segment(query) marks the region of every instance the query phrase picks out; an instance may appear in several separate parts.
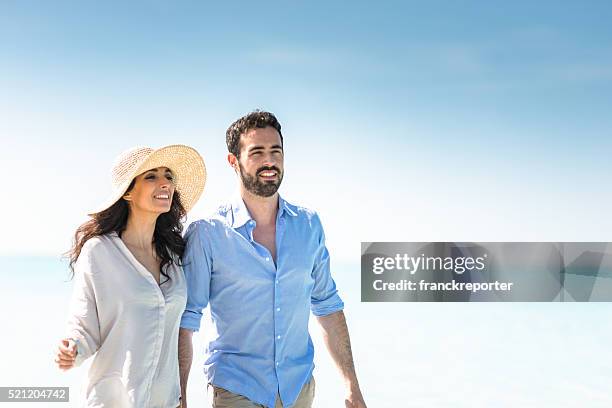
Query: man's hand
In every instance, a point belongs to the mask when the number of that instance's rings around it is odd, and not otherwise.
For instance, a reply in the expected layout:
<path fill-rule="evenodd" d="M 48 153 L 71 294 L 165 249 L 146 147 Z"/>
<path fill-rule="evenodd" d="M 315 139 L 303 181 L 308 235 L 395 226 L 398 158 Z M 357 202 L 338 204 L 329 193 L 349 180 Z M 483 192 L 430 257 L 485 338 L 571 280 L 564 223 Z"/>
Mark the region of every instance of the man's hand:
<path fill-rule="evenodd" d="M 331 356 L 338 368 L 347 387 L 347 395 L 345 399 L 345 406 L 348 408 L 366 408 L 365 402 L 361 393 L 355 370 L 350 342 L 348 329 L 343 311 L 339 311 L 326 316 L 320 316 L 317 319 L 321 326 L 323 334 L 324 341 Z"/>
<path fill-rule="evenodd" d="M 345 398 L 345 407 L 348 408 L 367 408 L 360 390 L 358 389 L 354 392 L 350 392 Z"/>

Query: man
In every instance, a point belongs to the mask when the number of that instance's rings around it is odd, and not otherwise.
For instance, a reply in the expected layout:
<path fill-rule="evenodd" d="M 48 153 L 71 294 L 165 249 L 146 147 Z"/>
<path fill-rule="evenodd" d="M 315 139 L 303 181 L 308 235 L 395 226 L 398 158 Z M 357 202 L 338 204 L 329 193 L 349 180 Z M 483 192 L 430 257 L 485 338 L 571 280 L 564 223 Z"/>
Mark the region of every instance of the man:
<path fill-rule="evenodd" d="M 203 307 L 209 306 L 215 333 L 206 350 L 205 370 L 214 407 L 311 407 L 314 396 L 313 361 L 313 345 L 307 329 L 310 311 L 316 316 L 322 328 L 326 345 L 340 371 L 346 385 L 346 407 L 365 407 L 355 372 L 342 302 L 329 272 L 329 255 L 325 246 L 323 229 L 317 214 L 307 209 L 290 204 L 281 198 L 277 191 L 283 179 L 283 141 L 280 124 L 272 113 L 255 111 L 237 120 L 227 130 L 228 161 L 240 178 L 239 196 L 218 210 L 212 218 L 193 222 L 186 233 L 187 245 L 184 258 L 184 268 L 188 286 L 187 306 L 182 318 L 179 339 L 179 360 L 183 406 L 186 406 L 186 388 L 193 355 L 192 332 L 199 330 Z"/>

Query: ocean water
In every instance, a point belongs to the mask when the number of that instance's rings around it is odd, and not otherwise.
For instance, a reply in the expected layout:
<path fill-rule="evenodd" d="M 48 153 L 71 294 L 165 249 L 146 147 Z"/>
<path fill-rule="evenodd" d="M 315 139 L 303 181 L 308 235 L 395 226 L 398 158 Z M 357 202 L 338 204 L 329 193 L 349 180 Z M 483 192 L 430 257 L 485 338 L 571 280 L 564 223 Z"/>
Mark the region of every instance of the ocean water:
<path fill-rule="evenodd" d="M 360 270 L 357 264 L 333 265 L 333 275 L 345 303 L 354 356 L 363 393 L 370 408 L 401 407 L 612 407 L 609 385 L 612 381 L 612 327 L 609 317 L 612 313 L 612 303 L 360 303 Z M 2 329 L 0 344 L 0 386 L 70 386 L 71 403 L 53 403 L 54 407 L 77 406 L 77 399 L 87 366 L 62 373 L 53 364 L 53 352 L 63 333 L 72 284 L 68 279 L 66 263 L 55 258 L 35 257 L 0 257 L 0 278 L 3 286 L 0 301 L 0 322 Z M 320 338 L 318 326 L 313 318 L 310 327 L 316 349 L 316 369 L 317 387 L 315 407 L 343 407 L 343 383 Z M 195 356 L 189 383 L 188 399 L 190 407 L 207 407 L 202 366 L 202 352 L 205 334 L 197 334 L 194 338 Z M 18 407 L 43 407 L 42 403 L 14 403 Z M 0 402 L 0 407 L 12 405 Z"/>

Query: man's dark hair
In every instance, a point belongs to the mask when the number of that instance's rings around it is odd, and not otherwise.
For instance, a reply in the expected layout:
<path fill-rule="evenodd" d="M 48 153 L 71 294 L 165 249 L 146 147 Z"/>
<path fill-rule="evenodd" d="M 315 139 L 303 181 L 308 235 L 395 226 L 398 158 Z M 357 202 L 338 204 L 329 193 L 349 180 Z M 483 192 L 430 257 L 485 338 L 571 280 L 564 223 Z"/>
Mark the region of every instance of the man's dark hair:
<path fill-rule="evenodd" d="M 281 139 L 281 146 L 283 143 L 283 137 L 281 131 L 281 126 L 274 114 L 264 111 L 256 110 L 240 118 L 230 125 L 226 132 L 226 142 L 228 151 L 237 157 L 239 157 L 240 149 L 240 136 L 250 130 L 258 128 L 272 127 L 278 131 Z"/>

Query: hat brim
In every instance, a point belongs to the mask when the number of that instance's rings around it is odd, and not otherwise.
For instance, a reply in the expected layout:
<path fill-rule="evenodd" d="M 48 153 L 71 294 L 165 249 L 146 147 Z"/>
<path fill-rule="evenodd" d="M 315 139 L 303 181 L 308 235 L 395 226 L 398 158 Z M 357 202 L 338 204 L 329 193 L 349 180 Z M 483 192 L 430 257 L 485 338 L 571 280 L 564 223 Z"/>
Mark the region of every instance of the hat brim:
<path fill-rule="evenodd" d="M 198 152 L 194 149 L 185 145 L 170 145 L 155 150 L 134 170 L 132 175 L 121 185 L 116 188 L 107 200 L 93 211 L 87 213 L 91 216 L 106 210 L 116 203 L 126 192 L 133 179 L 148 170 L 160 167 L 166 167 L 171 170 L 174 176 L 175 184 L 175 188 L 180 194 L 181 202 L 188 213 L 197 202 L 204 190 L 207 174 L 204 161 Z"/>

